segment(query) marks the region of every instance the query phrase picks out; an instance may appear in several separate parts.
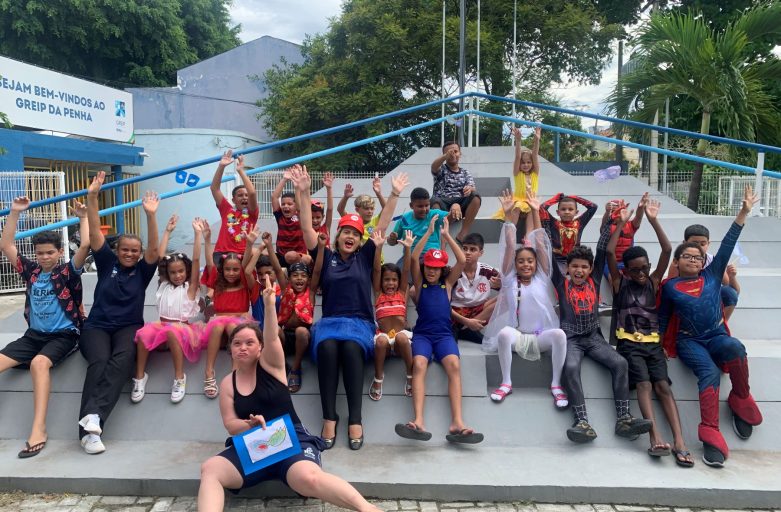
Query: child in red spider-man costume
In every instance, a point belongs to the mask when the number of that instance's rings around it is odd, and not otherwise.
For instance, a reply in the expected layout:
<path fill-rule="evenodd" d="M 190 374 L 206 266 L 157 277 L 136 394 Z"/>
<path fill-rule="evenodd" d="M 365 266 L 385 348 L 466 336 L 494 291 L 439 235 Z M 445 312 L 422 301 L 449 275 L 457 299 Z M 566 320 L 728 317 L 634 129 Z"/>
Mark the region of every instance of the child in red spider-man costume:
<path fill-rule="evenodd" d="M 741 209 L 722 242 L 713 262 L 703 271 L 705 256 L 699 244 L 686 242 L 675 249 L 673 264 L 679 271 L 679 277 L 669 279 L 662 285 L 659 313 L 660 331 L 665 333 L 664 346 L 669 356 L 678 355 L 698 378 L 701 419 L 698 434 L 704 446 L 703 461 L 709 466 L 722 467 L 729 454 L 727 444 L 719 429 L 719 389 L 722 370 L 729 373 L 732 386 L 728 399 L 728 404 L 733 414 L 733 427 L 739 438 L 746 439 L 752 435 L 753 427 L 762 423 L 762 415 L 750 393 L 746 349 L 739 340 L 731 336 L 724 319 L 720 292 L 721 280 L 748 214 L 758 199 L 750 187 L 746 187 Z"/>

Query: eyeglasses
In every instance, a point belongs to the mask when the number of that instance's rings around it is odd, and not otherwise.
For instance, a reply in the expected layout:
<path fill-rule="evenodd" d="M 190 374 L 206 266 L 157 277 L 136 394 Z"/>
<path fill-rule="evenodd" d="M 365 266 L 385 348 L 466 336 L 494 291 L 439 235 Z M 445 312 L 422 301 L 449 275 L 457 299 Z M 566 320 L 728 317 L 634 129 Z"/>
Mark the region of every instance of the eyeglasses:
<path fill-rule="evenodd" d="M 705 260 L 704 256 L 687 254 L 681 254 L 680 259 L 687 261 L 704 262 Z"/>
<path fill-rule="evenodd" d="M 626 270 L 628 273 L 636 275 L 639 274 L 648 274 L 650 270 L 651 266 L 649 265 L 645 265 L 641 267 L 627 267 Z"/>

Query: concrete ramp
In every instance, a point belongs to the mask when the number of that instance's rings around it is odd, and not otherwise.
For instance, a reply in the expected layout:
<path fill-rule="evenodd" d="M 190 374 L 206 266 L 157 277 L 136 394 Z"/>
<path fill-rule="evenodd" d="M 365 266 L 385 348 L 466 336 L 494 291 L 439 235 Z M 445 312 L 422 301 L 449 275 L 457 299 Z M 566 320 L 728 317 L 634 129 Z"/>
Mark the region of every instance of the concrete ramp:
<path fill-rule="evenodd" d="M 564 434 L 571 423 L 571 413 L 555 411 L 549 391 L 550 359 L 546 356 L 536 363 L 513 359 L 514 393 L 501 404 L 493 404 L 487 396 L 500 381 L 497 356 L 483 353 L 479 345 L 461 340 L 464 414 L 468 424 L 485 433 L 485 443 L 471 447 L 450 446 L 444 439 L 450 420 L 447 381 L 441 367 L 432 364 L 427 381 L 426 426 L 435 436 L 429 443 L 416 443 L 396 437 L 392 425 L 412 418 L 411 400 L 403 395 L 404 369 L 399 359 L 387 362 L 383 400 L 374 403 L 367 395 L 374 367 L 367 363 L 363 411 L 366 445 L 358 453 L 348 450 L 346 425 L 340 425 L 335 449 L 324 454 L 324 467 L 348 479 L 370 497 L 452 500 L 522 500 L 565 503 L 594 502 L 714 508 L 777 508 L 781 500 L 781 441 L 775 433 L 781 421 L 781 308 L 775 292 L 781 283 L 781 265 L 775 256 L 781 249 L 781 220 L 751 217 L 739 242 L 750 263 L 739 267 L 742 297 L 729 326 L 748 348 L 754 395 L 766 419 L 749 441 L 740 441 L 731 430 L 731 414 L 722 403 L 722 429 L 732 451 L 724 470 L 705 467 L 696 433 L 699 415 L 695 377 L 676 359 L 668 364 L 681 415 L 685 437 L 698 463 L 692 470 L 679 469 L 670 456 L 655 461 L 646 455 L 647 436 L 632 442 L 613 436 L 615 415 L 608 374 L 589 359 L 584 363 L 582 377 L 591 419 L 600 437 L 589 446 L 572 445 Z M 187 365 L 188 395 L 180 405 L 170 404 L 171 362 L 164 352 L 151 355 L 146 399 L 137 406 L 129 402 L 129 383 L 105 429 L 106 453 L 92 458 L 83 453 L 76 438 L 76 421 L 86 363 L 77 353 L 52 372 L 53 383 L 49 414 L 49 443 L 42 454 L 30 460 L 17 460 L 32 420 L 32 390 L 28 371 L 9 371 L 0 376 L 0 490 L 44 491 L 150 495 L 193 495 L 197 490 L 200 462 L 220 450 L 226 436 L 216 403 L 202 396 L 203 363 Z M 508 147 L 464 148 L 462 165 L 474 173 L 484 203 L 474 228 L 487 239 L 483 261 L 498 266 L 499 222 L 489 219 L 498 207 L 498 194 L 510 185 L 513 150 Z M 592 177 L 573 177 L 543 159 L 539 195 L 546 198 L 558 192 L 581 195 L 599 204 L 599 211 L 584 233 L 584 243 L 595 244 L 605 202 L 621 197 L 635 204 L 648 187 L 628 176 L 601 185 Z M 714 252 L 731 222 L 731 218 L 698 215 L 671 199 L 653 192 L 662 203 L 661 220 L 673 244 L 681 240 L 685 226 L 699 222 L 709 227 Z M 302 390 L 293 397 L 299 414 L 313 432 L 321 428 L 316 367 L 305 360 Z M 410 174 L 412 184 L 401 199 L 397 214 L 407 210 L 409 190 L 417 185 L 431 190 L 430 163 L 441 151 L 425 147 L 397 168 Z M 0 321 L 0 346 L 18 337 L 26 327 L 19 311 Z M 635 238 L 655 262 L 659 252 L 653 231 L 646 221 Z M 248 495 L 265 496 L 290 494 L 278 483 L 253 488 Z M 145 319 L 155 321 L 154 284 L 147 290 Z M 95 275 L 84 275 L 87 308 L 91 306 Z M 371 193 L 371 180 L 350 180 L 357 193 Z M 228 356 L 220 354 L 217 374 L 229 372 Z M 401 254 L 398 248 L 386 248 L 386 261 L 395 261 Z M 666 439 L 672 440 L 660 409 L 656 412 Z M 275 233 L 274 220 L 263 219 L 263 228 Z M 340 416 L 346 417 L 346 401 L 337 399 Z M 731 384 L 723 377 L 721 394 L 725 399 Z M 345 185 L 340 178 L 333 187 L 338 195 Z M 607 332 L 610 316 L 604 316 L 602 329 Z M 418 318 L 412 306 L 409 319 L 411 324 Z M 382 183 L 389 191 L 390 175 Z M 632 413 L 640 415 L 635 402 Z M 325 197 L 322 189 L 314 197 Z"/>

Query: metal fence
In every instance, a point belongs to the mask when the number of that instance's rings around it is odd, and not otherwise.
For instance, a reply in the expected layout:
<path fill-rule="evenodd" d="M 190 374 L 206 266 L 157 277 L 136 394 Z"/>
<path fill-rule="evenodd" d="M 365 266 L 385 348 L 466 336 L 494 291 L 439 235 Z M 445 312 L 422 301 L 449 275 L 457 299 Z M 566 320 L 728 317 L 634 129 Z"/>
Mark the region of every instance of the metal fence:
<path fill-rule="evenodd" d="M 14 197 L 25 196 L 34 201 L 65 194 L 65 174 L 61 172 L 54 172 L 47 169 L 29 167 L 23 172 L 0 172 L 0 184 L 2 208 L 9 208 Z M 67 208 L 65 202 L 61 202 L 26 211 L 21 214 L 17 227 L 18 231 L 32 229 L 66 219 L 67 215 Z M 3 255 L 0 259 L 0 293 L 4 293 L 25 290 L 25 284 L 15 271 L 13 266 L 15 262 L 9 262 Z M 28 258 L 34 258 L 34 248 L 29 237 L 16 242 L 19 252 Z M 68 228 L 61 228 L 65 260 L 69 259 L 68 238 Z M 8 222 L 6 217 L 3 222 Z"/>
<path fill-rule="evenodd" d="M 250 179 L 255 187 L 259 202 L 259 218 L 273 218 L 273 213 L 272 206 L 270 200 L 271 194 L 277 185 L 283 178 L 284 170 L 273 170 L 251 175 Z M 374 179 L 375 173 L 368 171 L 344 171 L 342 172 L 334 172 L 335 178 L 343 180 L 366 179 Z M 322 174 L 315 174 L 311 176 L 312 180 L 311 190 L 314 193 L 323 187 L 323 178 Z M 333 190 L 335 201 L 334 209 L 338 200 L 343 194 L 343 190 Z M 291 184 L 287 183 L 282 192 L 292 192 L 293 188 Z M 350 203 L 348 210 L 353 209 Z M 386 194 L 390 193 L 389 189 Z"/>

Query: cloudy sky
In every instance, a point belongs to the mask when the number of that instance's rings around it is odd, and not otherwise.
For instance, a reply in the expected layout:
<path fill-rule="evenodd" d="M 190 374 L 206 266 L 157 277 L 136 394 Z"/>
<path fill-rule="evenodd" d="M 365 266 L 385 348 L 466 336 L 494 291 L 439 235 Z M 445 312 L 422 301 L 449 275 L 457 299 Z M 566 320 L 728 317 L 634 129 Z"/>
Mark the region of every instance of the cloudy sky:
<path fill-rule="evenodd" d="M 327 30 L 329 18 L 337 16 L 340 12 L 341 0 L 234 0 L 231 16 L 234 23 L 241 23 L 242 27 L 240 38 L 245 42 L 267 35 L 297 43 L 301 43 L 307 34 L 321 33 Z M 561 98 L 564 105 L 571 108 L 601 113 L 603 109 L 603 101 L 614 84 L 617 70 L 615 61 L 604 71 L 602 83 L 596 86 L 580 86 L 576 85 L 555 87 L 552 91 Z"/>

